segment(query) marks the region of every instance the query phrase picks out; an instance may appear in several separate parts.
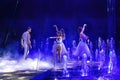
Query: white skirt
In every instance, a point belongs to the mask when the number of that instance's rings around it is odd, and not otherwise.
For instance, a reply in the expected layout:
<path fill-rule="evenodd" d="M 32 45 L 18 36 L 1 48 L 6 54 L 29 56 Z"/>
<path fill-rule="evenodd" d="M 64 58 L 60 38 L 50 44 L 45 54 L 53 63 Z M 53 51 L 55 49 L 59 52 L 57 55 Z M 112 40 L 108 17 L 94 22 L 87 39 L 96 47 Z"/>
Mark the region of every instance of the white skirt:
<path fill-rule="evenodd" d="M 56 43 L 56 40 L 53 45 L 52 52 L 52 53 L 56 53 L 56 48 L 59 44 L 62 48 L 61 54 L 66 54 L 67 52 L 66 48 L 63 42 L 59 43 L 60 44 Z"/>
<path fill-rule="evenodd" d="M 91 56 L 91 54 L 90 50 L 88 46 L 85 42 L 81 41 L 80 41 L 76 49 L 76 51 L 72 54 L 75 56 L 81 56 L 85 53 L 88 55 L 86 56 Z"/>

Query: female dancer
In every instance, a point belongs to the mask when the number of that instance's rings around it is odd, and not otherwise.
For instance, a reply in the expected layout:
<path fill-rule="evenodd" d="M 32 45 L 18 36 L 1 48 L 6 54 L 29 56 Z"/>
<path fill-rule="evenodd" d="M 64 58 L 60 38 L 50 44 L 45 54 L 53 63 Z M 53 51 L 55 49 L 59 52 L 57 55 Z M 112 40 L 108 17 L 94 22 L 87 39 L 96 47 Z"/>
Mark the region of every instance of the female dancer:
<path fill-rule="evenodd" d="M 89 60 L 92 60 L 92 56 L 89 48 L 86 42 L 88 38 L 88 36 L 86 36 L 84 32 L 85 28 L 87 25 L 88 24 L 84 24 L 82 28 L 79 27 L 80 33 L 80 40 L 75 52 L 74 55 L 75 56 L 81 57 L 84 53 L 88 55 L 87 56 L 91 59 Z"/>
<path fill-rule="evenodd" d="M 63 55 L 61 54 L 66 54 L 67 52 L 67 51 L 63 42 L 64 39 L 65 41 L 65 36 L 64 29 L 62 27 L 59 31 L 58 28 L 55 24 L 54 27 L 56 28 L 56 32 L 57 36 L 55 37 L 49 37 L 51 38 L 55 38 L 56 40 L 54 43 L 52 51 L 53 53 L 57 53 L 58 57 L 58 62 L 61 62 L 61 58 L 63 58 L 61 56 Z"/>

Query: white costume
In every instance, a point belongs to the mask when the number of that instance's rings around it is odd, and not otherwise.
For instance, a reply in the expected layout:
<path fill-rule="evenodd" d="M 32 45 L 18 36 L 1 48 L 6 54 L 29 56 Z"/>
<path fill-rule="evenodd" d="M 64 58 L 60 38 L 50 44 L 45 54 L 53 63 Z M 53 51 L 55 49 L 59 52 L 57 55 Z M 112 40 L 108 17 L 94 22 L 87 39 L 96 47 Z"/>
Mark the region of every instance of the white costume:
<path fill-rule="evenodd" d="M 56 39 L 55 43 L 54 41 L 52 52 L 55 53 L 57 52 L 56 49 L 57 46 L 61 46 L 62 50 L 61 48 L 61 54 L 66 54 L 67 52 L 66 48 L 62 40 L 62 38 L 58 38 L 60 39 Z"/>
<path fill-rule="evenodd" d="M 29 41 L 28 43 L 29 40 L 27 39 L 30 39 L 30 35 L 27 31 L 23 33 L 22 36 L 21 45 L 23 45 L 24 49 L 24 54 L 23 58 L 25 59 L 26 57 L 29 53 Z"/>
<path fill-rule="evenodd" d="M 86 53 L 88 57 L 92 58 L 90 57 L 92 57 L 91 54 L 90 50 L 85 40 L 81 38 L 79 42 L 76 50 L 74 54 L 72 55 L 77 56 L 82 56 L 84 54 L 82 53 Z"/>

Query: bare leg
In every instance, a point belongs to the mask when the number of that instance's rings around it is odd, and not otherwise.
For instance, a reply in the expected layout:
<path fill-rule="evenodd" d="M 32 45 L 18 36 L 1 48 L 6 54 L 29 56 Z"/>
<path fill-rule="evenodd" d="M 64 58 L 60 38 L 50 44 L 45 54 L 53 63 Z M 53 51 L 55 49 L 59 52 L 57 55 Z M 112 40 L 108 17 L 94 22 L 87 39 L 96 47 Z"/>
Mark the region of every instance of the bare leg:
<path fill-rule="evenodd" d="M 57 48 L 58 60 L 58 62 L 61 62 L 61 50 L 63 48 L 59 45 L 58 44 Z"/>

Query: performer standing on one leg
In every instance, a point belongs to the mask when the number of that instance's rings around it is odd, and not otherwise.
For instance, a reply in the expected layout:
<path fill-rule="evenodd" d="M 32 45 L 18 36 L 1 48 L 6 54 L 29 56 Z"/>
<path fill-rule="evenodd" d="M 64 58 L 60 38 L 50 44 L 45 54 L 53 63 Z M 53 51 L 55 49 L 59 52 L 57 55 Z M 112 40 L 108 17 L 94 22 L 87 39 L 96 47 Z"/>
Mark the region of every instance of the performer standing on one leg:
<path fill-rule="evenodd" d="M 22 34 L 21 43 L 22 48 L 24 48 L 24 54 L 23 59 L 27 59 L 26 58 L 29 53 L 29 48 L 33 48 L 32 47 L 30 39 L 31 37 L 30 33 L 32 29 L 29 27 L 28 27 L 26 32 L 25 32 Z"/>

